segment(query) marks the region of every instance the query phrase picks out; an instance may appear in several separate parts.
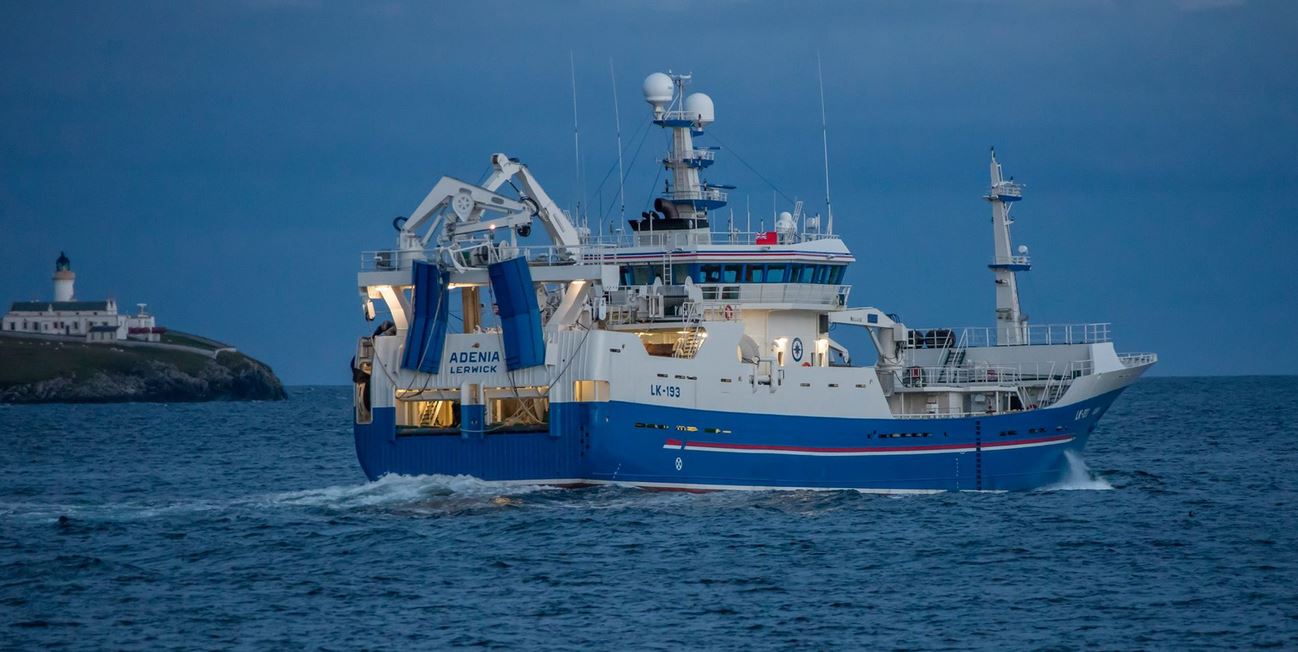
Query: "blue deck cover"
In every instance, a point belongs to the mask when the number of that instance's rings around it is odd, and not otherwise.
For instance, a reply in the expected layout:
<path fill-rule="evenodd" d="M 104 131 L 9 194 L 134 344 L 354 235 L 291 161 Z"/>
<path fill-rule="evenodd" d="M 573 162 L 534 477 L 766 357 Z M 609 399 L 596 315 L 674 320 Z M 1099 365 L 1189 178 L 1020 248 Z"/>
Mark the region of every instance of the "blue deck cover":
<path fill-rule="evenodd" d="M 408 332 L 401 367 L 436 374 L 440 367 L 447 332 L 449 309 L 447 282 L 449 275 L 443 273 L 439 267 L 433 264 L 416 261 L 413 270 L 414 300 L 412 308 L 414 316 Z"/>
<path fill-rule="evenodd" d="M 517 257 L 488 265 L 489 277 L 496 300 L 503 334 L 506 369 L 511 370 L 544 364 L 545 350 L 541 320 L 531 274 L 525 258 Z"/>

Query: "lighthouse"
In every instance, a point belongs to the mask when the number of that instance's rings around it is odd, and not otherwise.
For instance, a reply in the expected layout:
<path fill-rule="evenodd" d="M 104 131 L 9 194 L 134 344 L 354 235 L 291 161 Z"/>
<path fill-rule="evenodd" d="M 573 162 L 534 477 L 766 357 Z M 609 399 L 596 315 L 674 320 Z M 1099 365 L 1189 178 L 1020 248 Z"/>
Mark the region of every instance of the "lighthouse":
<path fill-rule="evenodd" d="M 60 252 L 60 255 L 56 261 L 56 269 L 53 276 L 55 302 L 65 302 L 74 300 L 74 293 L 75 273 L 71 270 L 70 261 L 64 252 Z"/>

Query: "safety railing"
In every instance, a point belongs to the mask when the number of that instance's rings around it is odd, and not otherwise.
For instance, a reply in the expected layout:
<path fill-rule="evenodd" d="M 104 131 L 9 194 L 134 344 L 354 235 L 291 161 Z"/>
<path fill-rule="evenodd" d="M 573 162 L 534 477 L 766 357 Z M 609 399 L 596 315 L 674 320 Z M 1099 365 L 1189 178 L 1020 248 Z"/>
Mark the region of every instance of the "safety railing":
<path fill-rule="evenodd" d="M 460 265 L 469 267 L 480 266 L 521 255 L 532 265 L 615 264 L 612 254 L 618 249 L 612 245 L 590 244 L 568 247 L 548 245 L 533 245 L 517 247 L 483 242 L 453 250 L 451 254 Z M 410 250 L 383 250 L 365 251 L 361 253 L 360 271 L 392 271 L 409 270 L 415 261 L 431 261 L 437 259 L 437 251 L 414 249 Z"/>
<path fill-rule="evenodd" d="M 1118 357 L 1121 363 L 1126 367 L 1132 367 L 1155 363 L 1159 359 L 1156 353 L 1143 352 L 1141 353 L 1119 353 Z"/>
<path fill-rule="evenodd" d="M 993 186 L 991 190 L 991 196 L 1000 197 L 1021 198 L 1023 185 L 1013 182 L 1005 181 Z"/>
<path fill-rule="evenodd" d="M 967 347 L 984 347 L 1010 345 L 1050 345 L 1102 343 L 1111 341 L 1111 323 L 1083 323 L 1079 324 L 1054 324 L 999 328 L 987 327 L 912 329 L 906 344 L 907 348 L 916 349 L 954 347 L 958 341 Z"/>
<path fill-rule="evenodd" d="M 681 162 L 693 160 L 704 161 L 714 161 L 717 153 L 713 150 L 701 149 L 696 149 L 686 150 L 682 155 L 670 159 L 674 162 Z"/>
<path fill-rule="evenodd" d="M 649 244 L 678 246 L 701 245 L 759 245 L 759 239 L 764 240 L 774 231 L 734 231 L 712 231 L 705 233 L 690 233 L 688 238 L 674 238 L 681 231 L 660 231 L 626 232 L 610 235 L 593 235 L 584 239 L 584 244 L 615 247 L 644 246 Z M 783 244 L 840 239 L 838 235 L 812 232 L 791 232 L 789 233 L 777 233 L 778 243 Z M 658 236 L 659 240 L 652 242 L 651 236 Z M 775 244 L 762 241 L 761 245 Z"/>
<path fill-rule="evenodd" d="M 717 190 L 712 189 L 694 190 L 681 190 L 669 192 L 669 199 L 676 201 L 700 201 L 723 202 L 727 202 L 727 193 Z"/>
<path fill-rule="evenodd" d="M 894 371 L 895 386 L 910 389 L 921 389 L 935 387 L 999 386 L 1039 385 L 1052 382 L 1069 382 L 1078 377 L 1091 374 L 1094 366 L 1088 359 L 1064 362 L 1053 361 L 990 365 L 977 364 L 966 367 L 934 366 L 919 366 L 905 367 Z"/>
<path fill-rule="evenodd" d="M 992 265 L 995 266 L 1030 266 L 1030 260 L 1029 256 L 1023 255 L 1012 255 L 1014 256 L 998 257 L 994 257 Z"/>
<path fill-rule="evenodd" d="M 745 283 L 743 284 L 701 284 L 697 286 L 702 292 L 701 298 L 706 302 L 739 302 L 752 304 L 771 303 L 788 303 L 811 304 L 839 307 L 845 306 L 851 285 L 828 285 L 785 283 Z"/>
<path fill-rule="evenodd" d="M 627 234 L 589 237 L 579 246 L 563 247 L 548 245 L 534 245 L 513 247 L 481 242 L 455 250 L 462 265 L 481 265 L 498 258 L 521 254 L 532 264 L 573 264 L 579 261 L 586 264 L 612 264 L 621 248 L 635 246 L 670 246 L 677 250 L 660 254 L 663 260 L 689 252 L 684 247 L 716 245 L 758 245 L 758 240 L 767 237 L 768 232 L 731 231 L 727 232 L 692 233 L 682 241 L 680 231 L 665 231 L 656 233 L 641 233 L 633 237 Z M 412 249 L 400 250 L 363 250 L 360 255 L 359 271 L 393 271 L 409 269 L 414 261 L 436 260 L 437 250 Z M 818 233 L 789 233 L 780 235 L 780 244 L 838 239 L 837 235 Z M 645 262 L 641 257 L 636 262 Z"/>

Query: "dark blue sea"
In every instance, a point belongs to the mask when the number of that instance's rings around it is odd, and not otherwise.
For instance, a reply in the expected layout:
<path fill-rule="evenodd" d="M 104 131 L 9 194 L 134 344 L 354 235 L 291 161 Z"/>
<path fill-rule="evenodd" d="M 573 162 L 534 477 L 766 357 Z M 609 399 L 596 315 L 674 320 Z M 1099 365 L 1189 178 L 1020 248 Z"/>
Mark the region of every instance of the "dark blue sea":
<path fill-rule="evenodd" d="M 393 478 L 366 483 L 352 453 L 349 388 L 298 387 L 284 403 L 0 406 L 0 648 L 423 649 L 466 647 L 537 650 L 828 649 L 1123 649 L 1298 648 L 1298 378 L 1145 379 L 1127 392 L 1104 419 L 1068 482 L 1050 490 L 1001 494 L 958 493 L 894 497 L 841 492 L 683 494 L 617 489 L 492 489 L 466 478 Z"/>

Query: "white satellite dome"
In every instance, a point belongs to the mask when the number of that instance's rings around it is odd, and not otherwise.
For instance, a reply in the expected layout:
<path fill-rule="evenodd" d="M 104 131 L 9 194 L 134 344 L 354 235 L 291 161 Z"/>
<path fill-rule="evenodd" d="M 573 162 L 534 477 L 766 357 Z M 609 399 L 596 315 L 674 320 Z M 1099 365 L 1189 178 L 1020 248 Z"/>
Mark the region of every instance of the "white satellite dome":
<path fill-rule="evenodd" d="M 693 93 L 685 98 L 684 103 L 684 111 L 691 117 L 696 117 L 700 124 L 709 124 L 715 121 L 715 112 L 713 100 L 707 95 L 703 93 Z"/>
<path fill-rule="evenodd" d="M 669 103 L 672 99 L 674 87 L 672 79 L 664 73 L 656 72 L 646 77 L 642 86 L 645 99 L 648 103 L 657 106 Z"/>
<path fill-rule="evenodd" d="M 1029 250 L 1027 245 L 1020 244 L 1017 248 L 1017 250 L 1020 255 L 1024 255 L 1028 254 Z"/>

